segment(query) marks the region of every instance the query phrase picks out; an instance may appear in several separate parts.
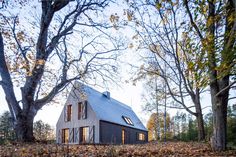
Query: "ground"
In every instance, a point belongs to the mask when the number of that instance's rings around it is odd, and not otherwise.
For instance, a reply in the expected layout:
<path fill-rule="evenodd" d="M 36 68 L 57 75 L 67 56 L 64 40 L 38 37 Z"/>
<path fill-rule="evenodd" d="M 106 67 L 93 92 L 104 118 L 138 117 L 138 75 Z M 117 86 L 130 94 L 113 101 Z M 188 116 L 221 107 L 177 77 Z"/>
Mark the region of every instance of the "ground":
<path fill-rule="evenodd" d="M 228 150 L 224 152 L 213 152 L 210 147 L 208 143 L 186 142 L 168 142 L 166 143 L 151 143 L 140 145 L 67 145 L 45 144 L 20 144 L 0 146 L 0 156 L 9 157 L 18 157 L 16 156 L 27 157 L 35 156 L 42 157 L 42 156 L 49 157 L 63 157 L 67 156 L 76 157 L 110 157 L 114 156 L 131 157 L 152 157 L 159 156 L 157 157 L 166 156 L 178 157 L 187 156 L 232 156 L 236 156 L 236 150 Z"/>

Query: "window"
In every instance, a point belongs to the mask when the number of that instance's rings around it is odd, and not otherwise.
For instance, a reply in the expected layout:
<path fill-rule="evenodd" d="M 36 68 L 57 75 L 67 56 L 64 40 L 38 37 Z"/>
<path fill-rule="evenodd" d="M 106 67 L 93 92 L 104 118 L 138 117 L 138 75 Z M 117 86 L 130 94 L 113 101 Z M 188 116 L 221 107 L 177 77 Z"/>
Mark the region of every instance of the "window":
<path fill-rule="evenodd" d="M 126 123 L 130 125 L 134 125 L 130 118 L 125 116 L 122 116 L 122 117 Z"/>
<path fill-rule="evenodd" d="M 80 130 L 80 142 L 83 143 L 89 143 L 89 127 L 81 127 Z"/>
<path fill-rule="evenodd" d="M 62 129 L 62 143 L 69 143 L 69 129 L 68 128 L 66 129 Z"/>
<path fill-rule="evenodd" d="M 122 129 L 122 144 L 125 144 L 125 131 L 126 130 Z"/>
<path fill-rule="evenodd" d="M 145 136 L 144 133 L 138 133 L 138 140 L 140 141 L 144 141 L 145 140 Z"/>
<path fill-rule="evenodd" d="M 65 109 L 65 121 L 71 121 L 72 117 L 72 105 L 67 105 Z"/>
<path fill-rule="evenodd" d="M 79 102 L 78 105 L 78 119 L 86 119 L 87 117 L 87 101 L 83 101 L 85 102 Z"/>

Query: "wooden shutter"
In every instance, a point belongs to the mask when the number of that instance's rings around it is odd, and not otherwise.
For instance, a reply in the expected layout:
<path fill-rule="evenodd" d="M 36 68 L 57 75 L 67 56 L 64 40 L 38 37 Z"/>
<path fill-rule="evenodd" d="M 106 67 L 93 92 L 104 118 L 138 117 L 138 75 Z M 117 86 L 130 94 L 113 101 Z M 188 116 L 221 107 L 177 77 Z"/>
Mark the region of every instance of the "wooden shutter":
<path fill-rule="evenodd" d="M 58 138 L 57 136 L 58 140 L 57 138 L 58 141 L 56 142 L 61 143 L 62 143 L 62 139 L 61 138 L 62 136 L 60 128 L 58 131 L 58 136 L 57 134 Z"/>
<path fill-rule="evenodd" d="M 89 143 L 94 143 L 94 135 L 95 131 L 93 130 L 95 130 L 95 126 L 90 126 L 89 129 Z"/>
<path fill-rule="evenodd" d="M 80 127 L 79 130 L 79 143 L 83 143 L 83 127 Z"/>
<path fill-rule="evenodd" d="M 83 109 L 82 113 L 83 111 L 82 116 L 83 114 L 82 118 L 85 119 L 87 118 L 87 101 L 84 101 L 83 105 Z"/>
<path fill-rule="evenodd" d="M 67 121 L 71 121 L 72 117 L 72 105 L 67 105 Z"/>
<path fill-rule="evenodd" d="M 60 143 L 65 143 L 65 131 L 66 130 L 62 129 L 61 138 L 62 136 L 62 142 Z"/>
<path fill-rule="evenodd" d="M 70 128 L 69 131 L 69 143 L 73 143 L 74 141 L 74 128 Z"/>
<path fill-rule="evenodd" d="M 78 119 L 81 119 L 82 115 L 81 116 L 82 110 L 82 103 L 80 101 L 78 104 Z"/>
<path fill-rule="evenodd" d="M 79 143 L 79 128 L 74 128 L 74 143 Z"/>
<path fill-rule="evenodd" d="M 65 104 L 64 111 L 64 120 L 66 123 L 67 119 L 67 106 Z"/>

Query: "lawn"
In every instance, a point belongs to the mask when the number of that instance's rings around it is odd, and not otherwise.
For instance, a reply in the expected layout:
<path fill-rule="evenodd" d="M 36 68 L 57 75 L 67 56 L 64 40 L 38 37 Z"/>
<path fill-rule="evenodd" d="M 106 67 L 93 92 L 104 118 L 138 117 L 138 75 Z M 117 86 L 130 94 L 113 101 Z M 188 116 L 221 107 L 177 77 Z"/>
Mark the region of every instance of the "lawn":
<path fill-rule="evenodd" d="M 208 144 L 204 143 L 190 142 L 169 142 L 165 143 L 150 143 L 142 145 L 67 145 L 45 144 L 21 144 L 0 146 L 0 156 L 9 157 L 19 156 L 26 157 L 36 156 L 41 157 L 41 156 L 50 157 L 63 157 L 67 156 L 82 157 L 103 157 L 120 156 L 124 157 L 139 156 L 139 157 L 169 156 L 175 157 L 176 156 L 236 156 L 236 150 L 228 150 L 224 152 L 213 152 Z"/>

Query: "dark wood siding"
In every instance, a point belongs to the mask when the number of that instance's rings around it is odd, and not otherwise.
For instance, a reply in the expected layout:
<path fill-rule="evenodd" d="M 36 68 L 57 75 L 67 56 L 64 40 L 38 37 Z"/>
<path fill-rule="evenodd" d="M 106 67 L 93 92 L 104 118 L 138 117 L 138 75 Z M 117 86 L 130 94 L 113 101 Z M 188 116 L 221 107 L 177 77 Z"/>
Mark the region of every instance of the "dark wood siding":
<path fill-rule="evenodd" d="M 100 121 L 100 143 L 105 144 L 122 144 L 122 129 L 126 130 L 125 131 L 125 144 L 139 144 L 146 143 L 148 140 L 148 135 L 147 131 L 136 129 L 130 127 L 124 126 L 109 122 L 105 121 Z M 145 136 L 145 140 L 143 141 L 139 141 L 138 138 L 138 133 L 143 133 Z"/>

